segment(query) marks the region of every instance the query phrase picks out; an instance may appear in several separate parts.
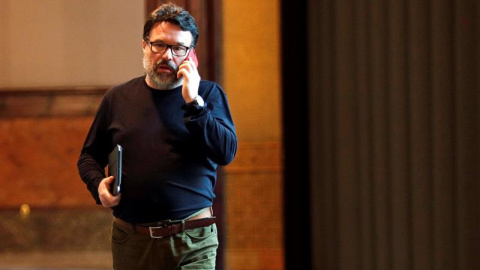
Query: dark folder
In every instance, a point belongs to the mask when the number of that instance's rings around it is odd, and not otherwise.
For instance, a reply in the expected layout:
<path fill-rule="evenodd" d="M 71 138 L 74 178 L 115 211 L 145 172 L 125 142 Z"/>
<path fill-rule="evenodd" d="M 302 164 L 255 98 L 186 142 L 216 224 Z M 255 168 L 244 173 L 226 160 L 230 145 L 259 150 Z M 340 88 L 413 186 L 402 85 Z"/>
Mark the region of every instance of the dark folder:
<path fill-rule="evenodd" d="M 113 150 L 109 155 L 108 174 L 109 176 L 113 176 L 115 177 L 111 187 L 111 191 L 113 195 L 116 195 L 121 192 L 122 172 L 122 153 L 123 149 L 120 145 L 116 145 L 116 146 Z"/>

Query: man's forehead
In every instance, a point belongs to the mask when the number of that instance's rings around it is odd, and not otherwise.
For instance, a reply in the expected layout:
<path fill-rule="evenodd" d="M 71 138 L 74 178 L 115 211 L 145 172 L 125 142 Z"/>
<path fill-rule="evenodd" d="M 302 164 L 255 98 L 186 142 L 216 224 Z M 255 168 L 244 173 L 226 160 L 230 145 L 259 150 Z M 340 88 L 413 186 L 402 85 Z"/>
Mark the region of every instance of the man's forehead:
<path fill-rule="evenodd" d="M 179 42 L 189 44 L 192 42 L 193 37 L 190 31 L 183 31 L 180 26 L 166 21 L 162 21 L 155 24 L 152 28 L 150 32 L 150 40 L 155 42 L 155 39 L 163 38 L 170 39 L 174 39 Z"/>

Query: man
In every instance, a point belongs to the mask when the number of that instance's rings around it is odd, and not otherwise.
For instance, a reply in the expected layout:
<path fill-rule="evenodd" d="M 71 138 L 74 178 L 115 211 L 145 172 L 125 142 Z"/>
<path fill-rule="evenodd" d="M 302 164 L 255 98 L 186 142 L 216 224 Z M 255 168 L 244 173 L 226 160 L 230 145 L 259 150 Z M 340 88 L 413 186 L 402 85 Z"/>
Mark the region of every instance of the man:
<path fill-rule="evenodd" d="M 161 6 L 150 15 L 145 24 L 142 44 L 144 56 L 143 63 L 146 75 L 116 86 L 107 91 L 100 105 L 83 147 L 78 163 L 80 176 L 98 204 L 113 209 L 112 248 L 114 269 L 214 269 L 218 239 L 211 209 L 213 200 L 217 165 L 225 165 L 231 162 L 236 154 L 237 139 L 226 96 L 220 86 L 213 82 L 201 80 L 196 65 L 190 58 L 197 42 L 198 29 L 192 16 L 181 8 L 172 4 L 166 4 Z M 121 193 L 115 196 L 111 192 L 112 177 L 106 177 L 104 169 L 108 162 L 108 155 L 117 144 L 123 146 L 123 167 Z"/>

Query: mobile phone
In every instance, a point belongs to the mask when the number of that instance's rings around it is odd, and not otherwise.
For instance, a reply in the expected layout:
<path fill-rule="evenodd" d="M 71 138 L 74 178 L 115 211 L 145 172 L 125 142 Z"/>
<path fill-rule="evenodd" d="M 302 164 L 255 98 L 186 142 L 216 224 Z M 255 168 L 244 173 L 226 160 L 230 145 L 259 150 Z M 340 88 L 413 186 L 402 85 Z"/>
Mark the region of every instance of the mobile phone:
<path fill-rule="evenodd" d="M 195 48 L 191 48 L 186 57 L 186 60 L 193 61 L 195 64 L 197 68 L 198 66 L 198 60 L 195 50 Z"/>

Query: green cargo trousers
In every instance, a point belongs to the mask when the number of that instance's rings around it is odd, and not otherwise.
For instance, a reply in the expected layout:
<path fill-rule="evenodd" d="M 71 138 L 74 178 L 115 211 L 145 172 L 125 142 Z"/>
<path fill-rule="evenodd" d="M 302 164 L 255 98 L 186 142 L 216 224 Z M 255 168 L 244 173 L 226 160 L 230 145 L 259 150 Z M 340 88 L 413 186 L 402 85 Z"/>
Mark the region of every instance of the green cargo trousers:
<path fill-rule="evenodd" d="M 134 229 L 121 226 L 113 222 L 111 242 L 113 259 L 113 268 L 116 270 L 147 270 L 208 269 L 214 270 L 217 250 L 219 244 L 217 233 L 217 228 L 215 224 L 205 227 L 186 230 L 182 232 L 168 237 L 160 238 L 153 238 L 148 235 L 139 234 L 135 233 Z"/>

